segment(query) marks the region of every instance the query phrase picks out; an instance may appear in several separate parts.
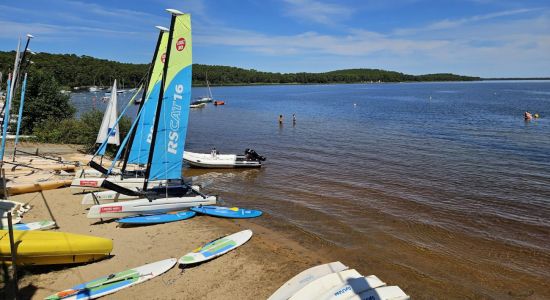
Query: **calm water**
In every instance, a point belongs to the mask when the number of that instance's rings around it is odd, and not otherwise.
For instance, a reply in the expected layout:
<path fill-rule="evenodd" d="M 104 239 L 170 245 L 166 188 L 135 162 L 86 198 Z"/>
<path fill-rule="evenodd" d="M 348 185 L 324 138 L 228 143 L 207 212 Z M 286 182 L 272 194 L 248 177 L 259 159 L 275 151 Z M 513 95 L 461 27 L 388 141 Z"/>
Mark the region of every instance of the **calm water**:
<path fill-rule="evenodd" d="M 464 296 L 550 297 L 547 284 L 550 280 L 550 82 L 484 82 L 480 83 L 428 83 L 286 86 L 214 87 L 214 97 L 227 101 L 223 107 L 208 106 L 191 112 L 186 150 L 208 152 L 214 146 L 223 153 L 236 153 L 250 147 L 268 158 L 265 168 L 259 170 L 198 172 L 200 180 L 210 183 L 209 190 L 218 193 L 230 203 L 263 209 L 276 219 L 281 219 L 336 245 L 342 252 L 365 260 L 364 268 L 380 268 L 369 273 L 382 274 L 398 281 L 393 283 L 413 289 L 432 289 L 436 298 L 438 288 L 457 294 L 460 289 Z M 89 93 L 72 97 L 82 111 L 90 108 Z M 522 116 L 525 110 L 542 115 L 541 119 L 526 123 Z M 195 88 L 194 97 L 206 94 L 203 88 Z M 284 114 L 284 126 L 278 126 L 278 114 Z M 296 113 L 297 123 L 293 127 L 291 114 Z M 451 285 L 458 290 L 445 289 Z"/>

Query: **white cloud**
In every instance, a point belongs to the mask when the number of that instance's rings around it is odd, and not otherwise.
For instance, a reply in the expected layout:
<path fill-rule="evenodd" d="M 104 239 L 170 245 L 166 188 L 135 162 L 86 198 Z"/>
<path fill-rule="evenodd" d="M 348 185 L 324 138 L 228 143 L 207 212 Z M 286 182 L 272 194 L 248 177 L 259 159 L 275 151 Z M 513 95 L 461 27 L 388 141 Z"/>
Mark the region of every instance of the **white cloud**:
<path fill-rule="evenodd" d="M 459 27 L 468 24 L 491 19 L 508 16 L 523 14 L 535 11 L 538 9 L 517 9 L 515 10 L 510 10 L 497 12 L 481 15 L 477 15 L 465 18 L 455 19 L 447 19 L 434 22 L 424 27 L 416 28 L 406 28 L 396 29 L 393 33 L 397 35 L 408 35 L 417 33 L 422 32 L 438 30 L 445 30 Z"/>
<path fill-rule="evenodd" d="M 353 14 L 353 9 L 342 5 L 332 4 L 314 0 L 283 0 L 288 4 L 288 8 L 286 14 L 301 20 L 323 24 L 334 24 L 336 19 L 345 19 L 349 17 Z"/>

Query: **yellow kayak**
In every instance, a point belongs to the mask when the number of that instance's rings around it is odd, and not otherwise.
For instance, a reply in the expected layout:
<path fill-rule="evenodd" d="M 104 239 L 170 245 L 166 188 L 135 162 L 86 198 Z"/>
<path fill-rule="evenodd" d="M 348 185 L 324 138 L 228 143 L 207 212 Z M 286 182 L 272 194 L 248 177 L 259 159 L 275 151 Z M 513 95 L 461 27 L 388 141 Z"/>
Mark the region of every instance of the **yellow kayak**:
<path fill-rule="evenodd" d="M 109 255 L 113 247 L 113 242 L 109 239 L 84 235 L 59 232 L 27 231 L 14 231 L 14 240 L 17 250 L 17 265 L 42 265 L 65 264 L 83 263 L 90 262 L 102 259 Z M 11 259 L 9 235 L 7 230 L 0 230 L 0 260 L 11 264 Z"/>

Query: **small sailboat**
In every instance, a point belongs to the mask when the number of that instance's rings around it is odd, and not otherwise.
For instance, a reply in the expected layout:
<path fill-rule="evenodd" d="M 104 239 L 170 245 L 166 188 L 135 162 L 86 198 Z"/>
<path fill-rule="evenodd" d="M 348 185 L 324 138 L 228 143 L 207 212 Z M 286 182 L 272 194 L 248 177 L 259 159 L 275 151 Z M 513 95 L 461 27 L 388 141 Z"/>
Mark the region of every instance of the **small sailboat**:
<path fill-rule="evenodd" d="M 209 83 L 207 75 L 207 73 L 205 74 L 206 78 L 206 84 L 208 93 L 207 95 L 196 99 L 197 100 L 192 103 L 209 103 L 213 101 L 214 101 Z"/>
<path fill-rule="evenodd" d="M 147 101 L 142 109 L 146 109 L 149 102 L 154 104 L 154 118 L 143 118 L 142 127 L 148 126 L 152 131 L 147 130 L 147 139 L 144 146 L 147 156 L 143 187 L 138 191 L 126 189 L 111 182 L 107 187 L 112 190 L 127 195 L 137 195 L 140 199 L 113 203 L 101 204 L 90 207 L 87 218 L 120 218 L 135 215 L 154 214 L 180 210 L 194 206 L 215 204 L 218 198 L 214 196 L 208 196 L 191 189 L 187 189 L 182 179 L 182 160 L 187 129 L 191 91 L 192 59 L 191 18 L 189 14 L 184 14 L 176 10 L 167 10 L 172 14 L 171 25 L 167 40 L 166 52 L 159 89 L 158 98 L 151 102 Z M 173 189 L 175 195 L 167 195 L 169 191 L 168 187 L 155 191 L 151 189 L 150 182 L 160 180 L 180 181 L 182 187 L 180 191 Z M 154 120 L 152 126 L 148 125 L 149 120 Z M 146 158 L 138 156 L 138 160 Z"/>
<path fill-rule="evenodd" d="M 115 78 L 112 88 L 112 92 L 104 114 L 102 122 L 95 142 L 100 144 L 99 154 L 103 156 L 107 147 L 107 144 L 113 144 L 119 147 L 120 143 L 119 127 L 117 120 L 117 87 L 116 80 Z"/>
<path fill-rule="evenodd" d="M 228 154 L 219 154 L 217 150 L 213 149 L 210 154 L 204 153 L 198 153 L 186 151 L 184 153 L 184 161 L 193 167 L 204 168 L 258 168 L 262 166 L 262 162 L 266 160 L 266 158 L 260 155 L 255 151 L 251 149 L 247 149 L 244 151 L 244 155 Z"/>

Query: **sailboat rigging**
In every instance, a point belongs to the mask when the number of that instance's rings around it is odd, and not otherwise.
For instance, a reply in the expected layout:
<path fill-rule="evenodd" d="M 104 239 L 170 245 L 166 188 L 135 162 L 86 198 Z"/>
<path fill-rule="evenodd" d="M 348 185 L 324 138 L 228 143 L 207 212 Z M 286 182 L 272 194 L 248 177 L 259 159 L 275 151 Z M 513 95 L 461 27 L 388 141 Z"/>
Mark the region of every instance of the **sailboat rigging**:
<path fill-rule="evenodd" d="M 165 58 L 159 92 L 155 110 L 155 115 L 151 134 L 144 179 L 142 189 L 138 190 L 129 190 L 112 182 L 104 181 L 110 189 L 118 191 L 124 194 L 139 194 L 145 198 L 141 199 L 107 204 L 93 205 L 88 212 L 88 218 L 115 218 L 139 214 L 160 213 L 198 205 L 216 203 L 217 199 L 215 196 L 207 196 L 197 192 L 183 183 L 182 178 L 182 161 L 188 122 L 189 107 L 191 94 L 192 58 L 191 17 L 176 10 L 167 10 L 172 14 L 170 30 L 168 36 Z M 152 189 L 151 183 L 159 180 L 180 182 L 179 186 Z"/>

